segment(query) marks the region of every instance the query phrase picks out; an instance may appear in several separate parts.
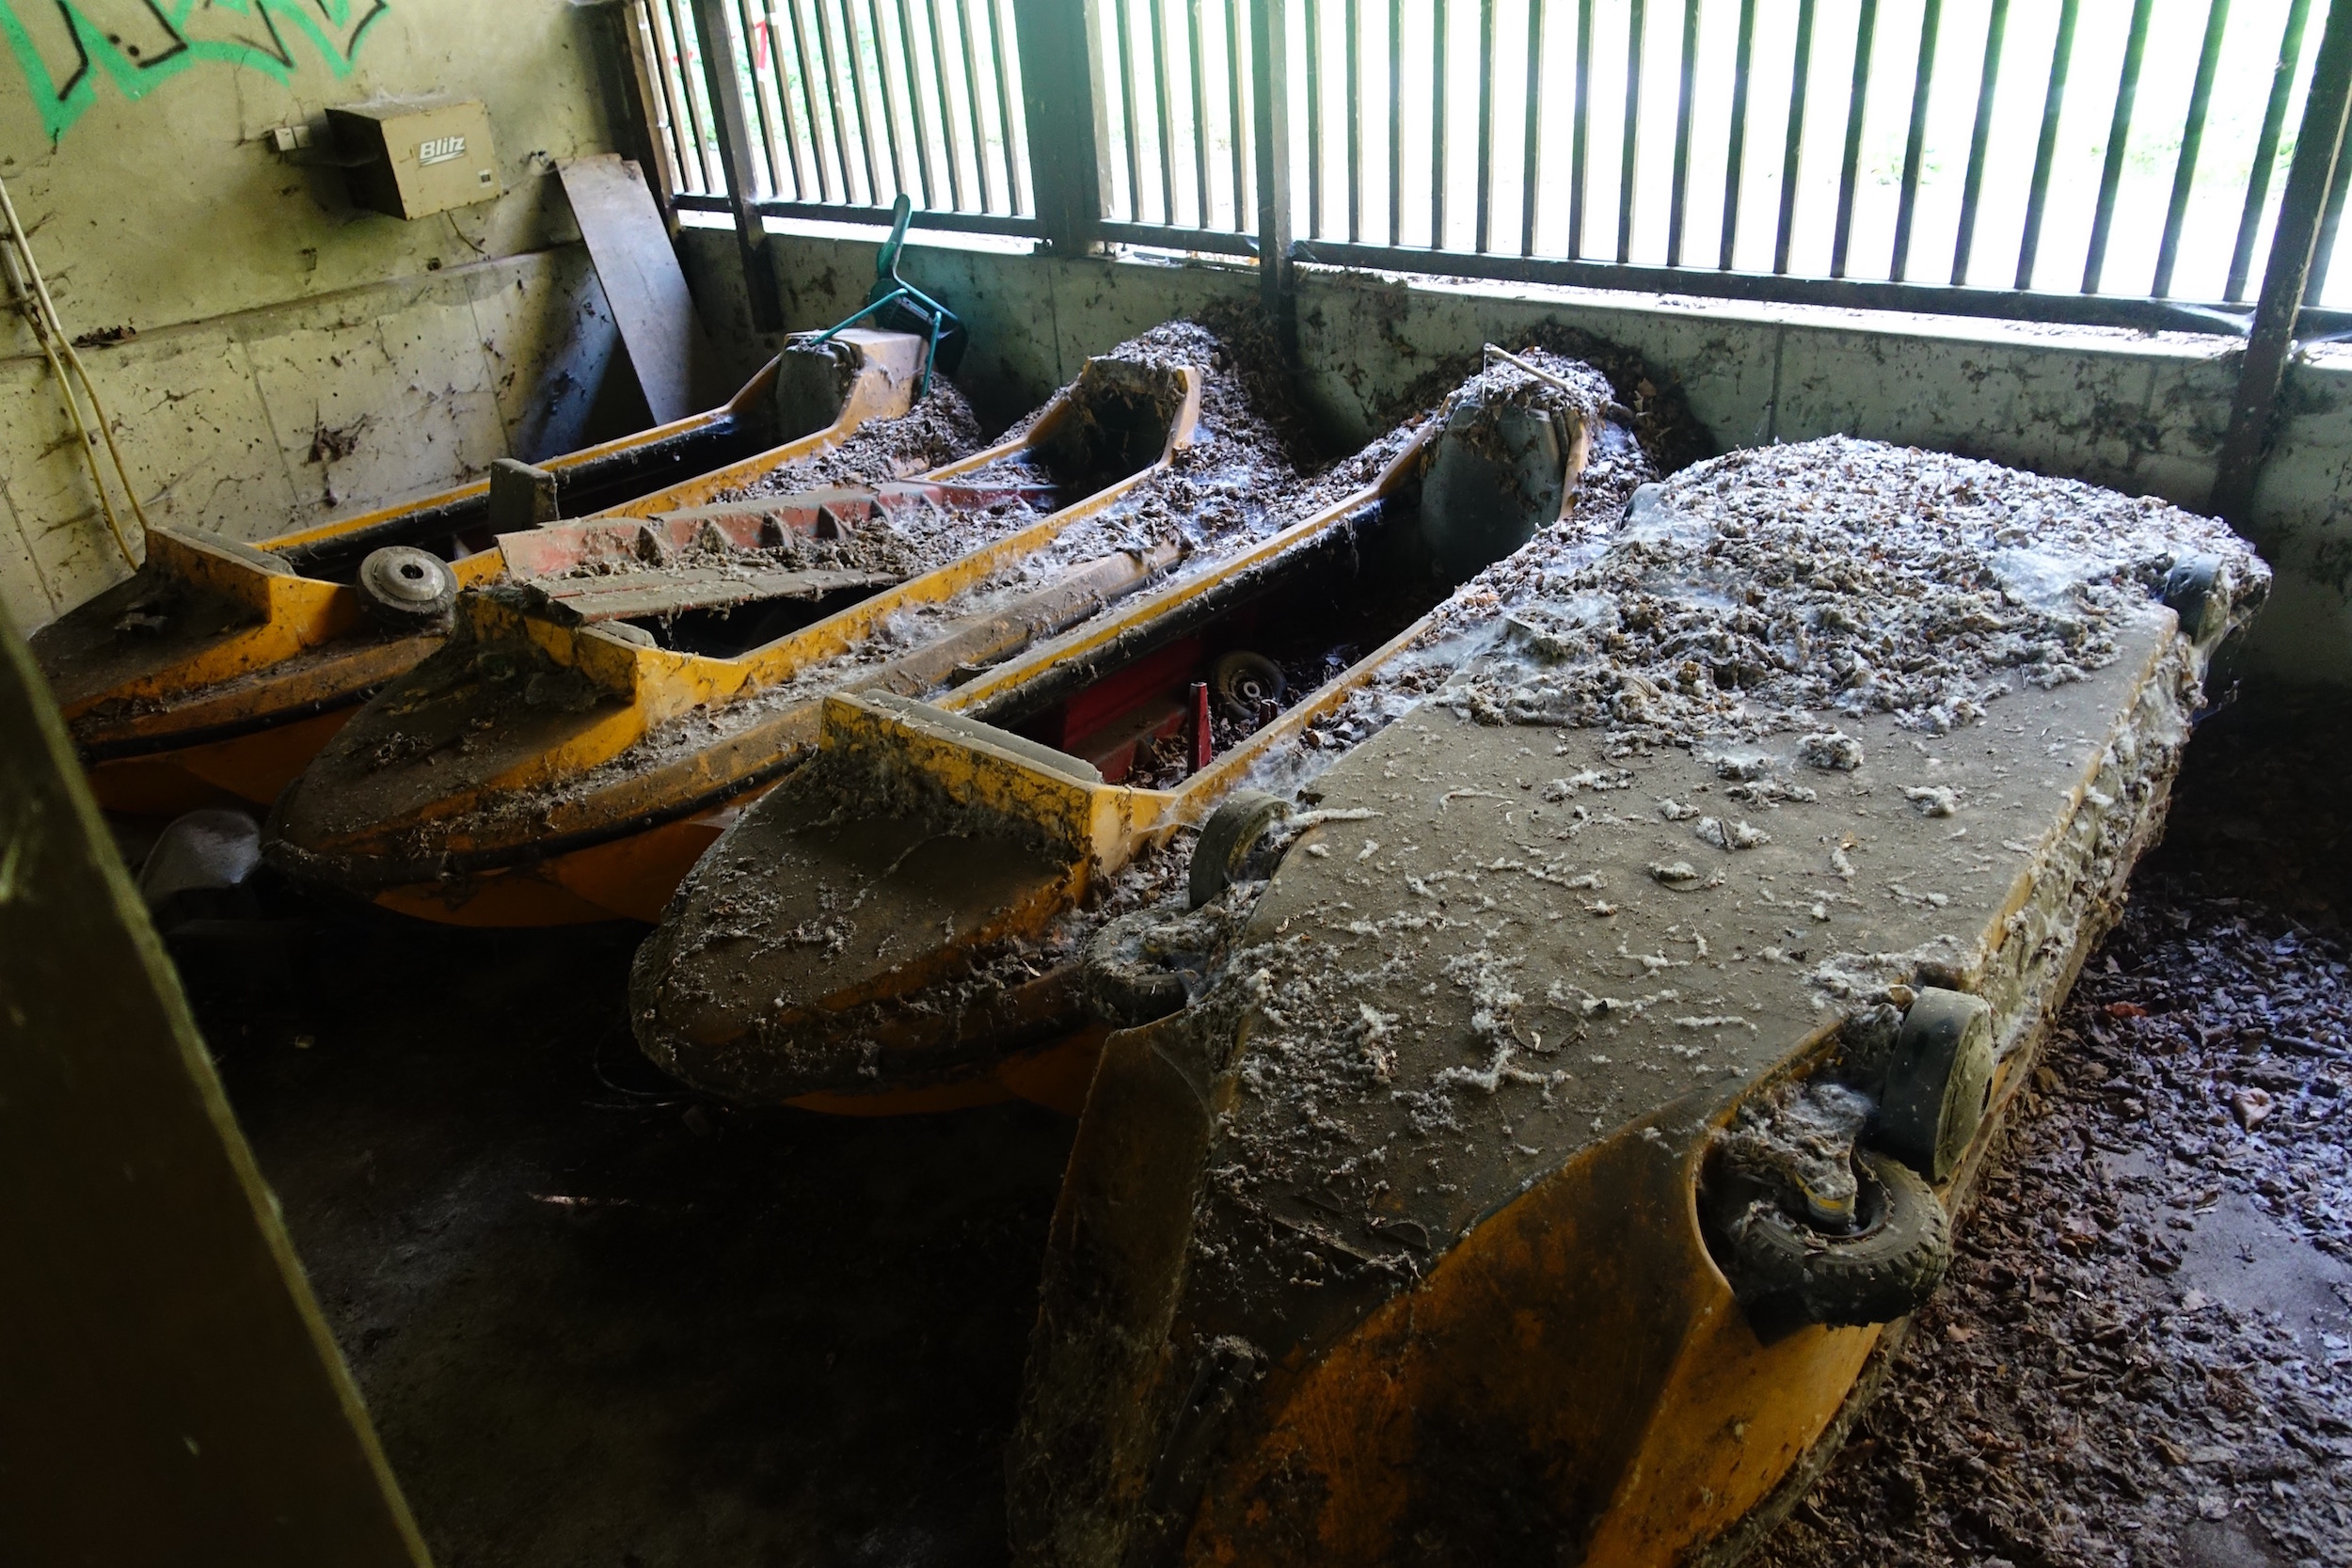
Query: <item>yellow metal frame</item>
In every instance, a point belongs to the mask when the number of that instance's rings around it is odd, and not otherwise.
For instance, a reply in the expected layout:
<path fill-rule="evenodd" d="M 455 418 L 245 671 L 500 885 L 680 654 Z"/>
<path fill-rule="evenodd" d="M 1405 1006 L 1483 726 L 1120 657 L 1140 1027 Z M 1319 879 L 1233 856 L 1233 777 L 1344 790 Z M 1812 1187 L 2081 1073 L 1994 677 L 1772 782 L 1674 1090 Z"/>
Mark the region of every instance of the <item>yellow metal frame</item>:
<path fill-rule="evenodd" d="M 62 706 L 78 744 L 88 750 L 135 745 L 140 754 L 98 761 L 86 770 L 101 804 L 114 810 L 166 815 L 232 800 L 265 806 L 331 737 L 367 692 L 418 663 L 441 641 L 437 637 L 377 639 L 351 586 L 301 575 L 276 558 L 488 493 L 485 479 L 251 545 L 230 545 L 165 529 L 151 530 L 144 576 L 173 578 L 236 607 L 248 624 L 178 658 L 100 690 L 69 694 Z M 612 515 L 638 516 L 701 502 L 782 467 L 833 449 L 868 421 L 907 414 L 920 367 L 869 355 L 833 425 L 614 509 Z M 545 467 L 558 472 L 685 435 L 751 411 L 772 393 L 781 360 L 771 360 L 722 407 L 548 460 Z M 451 563 L 461 588 L 487 583 L 503 569 L 502 554 L 493 548 Z M 215 741 L 204 736 L 230 728 L 245 732 Z"/>

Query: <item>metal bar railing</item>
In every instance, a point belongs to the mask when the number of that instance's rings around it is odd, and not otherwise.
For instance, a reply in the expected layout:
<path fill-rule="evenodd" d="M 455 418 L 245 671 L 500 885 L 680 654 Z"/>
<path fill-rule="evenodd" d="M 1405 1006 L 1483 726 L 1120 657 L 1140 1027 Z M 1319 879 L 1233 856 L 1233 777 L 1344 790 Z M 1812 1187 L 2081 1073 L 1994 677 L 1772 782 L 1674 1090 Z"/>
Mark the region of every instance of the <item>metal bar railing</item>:
<path fill-rule="evenodd" d="M 1941 12 L 1940 0 L 1925 0 L 1915 68 L 1890 268 L 1890 279 L 1898 282 L 1905 280 L 1920 183 Z"/>
<path fill-rule="evenodd" d="M 1979 208 L 1987 157 L 1991 137 L 2010 0 L 1993 0 L 1982 57 L 1969 152 L 1955 238 L 1954 255 L 1947 279 L 1955 286 L 1965 286 Z"/>
<path fill-rule="evenodd" d="M 1681 266 L 1687 198 L 1692 132 L 1692 96 L 1696 66 L 1699 0 L 1683 0 L 1683 24 L 1679 40 L 1676 139 L 1672 165 L 1667 265 Z"/>
<path fill-rule="evenodd" d="M 1743 173 L 1749 84 L 1751 80 L 1756 0 L 1741 0 L 1734 71 L 1734 91 L 1720 237 L 1719 270 L 1727 272 L 1733 268 Z M 1542 8 L 1541 0 L 1534 0 L 1531 9 L 1539 14 Z"/>
<path fill-rule="evenodd" d="M 2099 293 L 2133 118 L 2153 0 L 2135 0 L 2128 32 L 2122 68 L 2106 142 L 2105 161 L 2083 275 L 2082 293 Z"/>
<path fill-rule="evenodd" d="M 1848 268 L 1865 120 L 1867 113 L 1877 7 L 1876 0 L 1862 0 L 1852 62 L 1851 89 L 1848 97 L 1846 130 L 1830 275 L 1832 278 L 1844 278 Z"/>
<path fill-rule="evenodd" d="M 1800 0 L 1786 132 L 1773 270 L 1775 277 L 1789 273 L 1794 214 L 1798 193 L 1817 0 Z"/>
<path fill-rule="evenodd" d="M 2314 214 L 2302 319 L 2322 319 L 2352 182 L 2352 163 L 2330 166 L 2323 191 L 2286 189 L 2316 52 L 2307 46 L 2330 0 L 2206 1 L 2193 48 L 2153 48 L 2155 0 L 2133 0 L 2128 25 L 2094 31 L 2079 0 L 2025 8 L 2010 1 L 1739 0 L 1683 0 L 1671 21 L 1647 0 L 1477 0 L 1475 16 L 1452 0 L 637 0 L 652 127 L 682 207 L 882 223 L 897 194 L 922 201 L 917 226 L 1039 236 L 1057 245 L 1144 245 L 1202 253 L 1759 300 L 2244 334 L 2264 240 L 2291 194 Z M 700 41 L 696 12 L 716 16 L 742 57 L 730 77 Z M 1279 92 L 1258 79 L 1262 39 L 1279 42 Z M 1075 29 L 1070 48 L 1050 47 L 1034 5 Z M 1030 74 L 1051 106 L 1025 98 Z M 1778 134 L 1776 161 L 1756 144 Z"/>

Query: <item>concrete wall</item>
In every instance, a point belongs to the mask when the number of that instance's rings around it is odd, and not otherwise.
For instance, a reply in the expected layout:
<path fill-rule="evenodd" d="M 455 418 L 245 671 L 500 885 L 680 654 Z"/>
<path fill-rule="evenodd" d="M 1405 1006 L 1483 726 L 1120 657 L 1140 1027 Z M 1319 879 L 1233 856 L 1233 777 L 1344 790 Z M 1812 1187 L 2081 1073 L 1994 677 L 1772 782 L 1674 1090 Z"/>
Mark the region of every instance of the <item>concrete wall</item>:
<path fill-rule="evenodd" d="M 597 426 L 630 428 L 643 407 L 552 168 L 554 161 L 613 148 L 612 73 L 596 8 L 550 0 L 247 0 L 245 7 L 99 0 L 0 0 L 0 166 L 70 331 L 135 327 L 123 345 L 84 351 L 151 520 L 253 539 L 466 477 L 498 455 L 541 456 L 576 446 Z M 106 535 L 55 384 L 22 322 L 0 327 L 0 606 L 28 630 L 113 580 L 123 569 Z M 414 223 L 352 208 L 325 140 L 324 108 L 375 97 L 480 98 L 489 109 L 503 196 Z M 313 150 L 285 157 L 271 150 L 270 129 L 299 122 L 317 131 Z"/>
<path fill-rule="evenodd" d="M 1745 307 L 1643 295 L 1308 271 L 1300 277 L 1300 352 L 1318 413 L 1346 438 L 1367 440 L 1389 420 L 1411 382 L 1491 341 L 1509 342 L 1548 320 L 1633 348 L 1679 384 L 1721 448 L 1841 433 L 1955 451 L 2203 507 L 2237 365 L 2230 344 L 2211 337 L 2031 326 L 1807 309 Z M 907 247 L 901 274 L 967 316 L 975 340 L 962 379 L 984 415 L 1003 422 L 1073 374 L 1083 357 L 1209 299 L 1254 293 L 1254 272 L 1218 264 L 1040 258 L 1011 245 L 947 245 L 927 238 Z M 2323 349 L 2295 365 L 2280 443 L 2264 474 L 2249 529 L 2279 574 L 2278 591 L 2245 656 L 2249 667 L 2299 678 L 2352 683 L 2352 355 Z M 788 327 L 822 326 L 854 309 L 873 278 L 872 239 L 771 234 Z M 703 310 L 751 365 L 767 349 L 751 331 L 731 232 L 688 230 L 683 248 Z"/>

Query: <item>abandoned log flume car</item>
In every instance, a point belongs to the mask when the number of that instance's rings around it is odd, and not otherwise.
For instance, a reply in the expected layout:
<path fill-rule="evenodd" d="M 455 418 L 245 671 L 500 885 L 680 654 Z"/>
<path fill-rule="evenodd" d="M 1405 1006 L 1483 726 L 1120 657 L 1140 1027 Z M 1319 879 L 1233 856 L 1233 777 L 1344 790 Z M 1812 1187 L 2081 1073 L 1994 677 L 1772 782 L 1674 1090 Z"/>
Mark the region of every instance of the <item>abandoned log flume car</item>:
<path fill-rule="evenodd" d="M 920 338 L 877 332 L 849 334 L 840 348 L 788 347 L 722 407 L 527 467 L 501 463 L 491 475 L 444 492 L 251 544 L 152 528 L 141 570 L 35 634 L 31 646 L 68 720 L 95 793 L 107 809 L 159 816 L 231 802 L 266 807 L 373 691 L 439 646 L 454 593 L 494 579 L 503 565 L 492 536 L 564 514 L 686 506 L 834 448 L 865 422 L 905 416 L 922 370 Z"/>
<path fill-rule="evenodd" d="M 1182 1007 L 1104 1043 L 1056 1213 L 1009 1483 L 1014 1560 L 1025 1565 L 1556 1560 L 1636 1565 L 1730 1561 L 1819 1474 L 1948 1256 L 1948 1228 L 2080 963 L 2116 915 L 2133 863 L 2156 834 L 2208 657 L 2264 598 L 2268 571 L 2226 530 L 2163 505 L 1955 459 L 1836 440 L 1733 454 L 1647 490 L 1606 548 L 1518 553 L 1453 601 L 1435 636 L 1484 626 L 1488 645 L 1448 684 L 1314 778 L 1315 808 L 1211 908 L 1223 921 Z"/>
<path fill-rule="evenodd" d="M 377 695 L 276 803 L 266 850 L 282 868 L 425 918 L 468 925 L 546 925 L 628 917 L 650 921 L 741 799 L 768 785 L 798 757 L 814 705 L 770 698 L 801 669 L 875 637 L 909 609 L 942 599 L 1044 546 L 1168 464 L 1193 438 L 1201 372 L 1186 365 L 1097 357 L 1017 436 L 897 485 L 721 502 L 621 524 L 596 519 L 537 531 L 517 550 L 558 573 L 463 596 L 451 644 Z M 993 629 L 968 626 L 955 657 L 984 659 L 1025 644 L 1055 620 L 1139 586 L 1167 562 L 1120 554 L 1027 608 L 1044 626 L 999 616 Z M 860 522 L 925 520 L 900 571 L 763 574 L 737 557 L 896 547 L 892 530 L 859 531 Z"/>
<path fill-rule="evenodd" d="M 926 1110 L 1016 1094 L 1076 1112 L 1105 1027 L 1089 1013 L 1077 960 L 1089 934 L 1124 903 L 1122 884 L 1166 871 L 1173 835 L 1200 824 L 1279 749 L 1293 746 L 1422 637 L 1431 609 L 1473 572 L 1541 531 L 1613 515 L 1647 466 L 1627 430 L 1608 420 L 1609 384 L 1587 366 L 1556 360 L 1557 372 L 1518 359 L 1478 375 L 1430 419 L 1373 450 L 1396 451 L 1366 484 L 1265 538 L 946 692 L 871 689 L 827 702 L 818 757 L 752 805 L 707 852 L 635 961 L 631 1003 L 641 1046 L 667 1071 L 728 1098 L 862 1112 Z M 1615 503 L 1579 493 L 1594 449 L 1605 451 Z"/>

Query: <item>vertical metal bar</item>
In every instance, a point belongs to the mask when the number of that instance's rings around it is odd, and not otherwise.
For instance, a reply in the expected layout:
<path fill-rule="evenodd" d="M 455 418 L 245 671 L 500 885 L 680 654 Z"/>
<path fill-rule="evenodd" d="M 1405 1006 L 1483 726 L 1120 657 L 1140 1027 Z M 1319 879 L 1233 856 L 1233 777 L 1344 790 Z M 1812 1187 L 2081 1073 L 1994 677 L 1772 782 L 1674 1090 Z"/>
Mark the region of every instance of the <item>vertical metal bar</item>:
<path fill-rule="evenodd" d="M 696 97 L 694 82 L 685 63 L 691 42 L 699 64 L 705 55 L 685 24 L 678 0 L 664 0 L 665 20 L 673 37 L 673 56 L 678 64 L 679 95 L 686 108 L 687 125 L 691 134 L 692 166 L 702 190 L 707 194 L 724 191 L 723 176 L 714 168 L 711 161 L 710 137 L 704 125 L 704 105 Z"/>
<path fill-rule="evenodd" d="M 1390 73 L 1389 78 L 1388 204 L 1391 247 L 1402 246 L 1402 164 L 1403 0 L 1390 0 L 1389 16 Z"/>
<path fill-rule="evenodd" d="M 2340 158 L 2329 189 L 2304 292 L 2304 299 L 2312 304 L 2324 303 L 2324 293 L 2346 202 L 2347 185 L 2352 185 L 2352 161 Z"/>
<path fill-rule="evenodd" d="M 1211 227 L 1211 189 L 1208 120 L 1202 23 L 1202 0 L 1187 0 L 1187 13 L 1193 147 L 1195 161 L 1197 227 L 1205 230 Z"/>
<path fill-rule="evenodd" d="M 1307 97 L 1307 199 L 1304 227 L 1308 238 L 1319 237 L 1323 230 L 1324 191 L 1324 124 L 1321 0 L 1303 0 L 1305 46 L 1305 82 Z"/>
<path fill-rule="evenodd" d="M 1247 175 L 1251 163 L 1248 137 L 1252 116 L 1245 113 L 1243 100 L 1247 79 L 1240 7 L 1243 0 L 1225 0 L 1224 15 L 1228 59 L 1229 126 L 1233 201 L 1233 227 L 1236 231 L 1250 232 L 1254 221 Z"/>
<path fill-rule="evenodd" d="M 1877 0 L 1862 0 L 1848 105 L 1848 113 L 1836 230 L 1833 237 L 1832 277 L 1844 277 L 1848 260 L 1861 142 L 1866 119 Z"/>
<path fill-rule="evenodd" d="M 2098 293 L 2130 128 L 2137 83 L 2144 55 L 2147 28 L 2153 0 L 2135 0 L 2118 91 L 2111 119 L 2101 183 L 2080 291 L 2086 294 Z"/>
<path fill-rule="evenodd" d="M 1630 0 L 1627 73 L 1628 80 L 1624 112 L 1616 259 L 1619 263 L 1629 262 L 1638 131 L 1645 27 L 1645 0 Z"/>
<path fill-rule="evenodd" d="M 2029 290 L 2037 258 L 2039 239 L 2046 206 L 2049 182 L 2067 84 L 2079 0 L 2061 0 L 2060 16 L 2047 86 L 2035 165 L 2030 185 L 2014 288 Z"/>
<path fill-rule="evenodd" d="M 835 71 L 832 32 L 827 12 L 827 0 L 811 0 L 817 33 L 818 55 L 828 80 L 828 96 L 832 105 L 841 158 L 845 199 L 853 199 L 850 162 L 850 143 L 841 111 L 841 92 Z M 867 177 L 866 202 L 870 206 L 878 201 L 878 182 L 875 178 L 870 143 L 865 137 L 863 88 L 850 73 L 860 126 L 860 146 Z"/>
<path fill-rule="evenodd" d="M 1734 92 L 1727 152 L 1724 198 L 1719 249 L 1719 270 L 1729 272 L 1733 265 L 1742 181 L 1756 0 L 1742 0 L 1736 45 Z"/>
<path fill-rule="evenodd" d="M 2254 156 L 2223 297 L 2232 302 L 2242 301 L 2297 63 L 2311 0 L 2292 0 L 2281 36 L 2264 121 Z"/>
<path fill-rule="evenodd" d="M 2300 316 L 2328 188 L 2336 184 L 2348 107 L 2352 109 L 2352 5 L 2331 4 L 2325 23 L 2257 307 L 2232 405 L 2231 420 L 2219 451 L 2210 507 L 2242 531 L 2250 532 L 2249 510 L 2272 432 L 2273 419 Z"/>
<path fill-rule="evenodd" d="M 617 32 L 618 52 L 625 55 L 634 87 L 633 153 L 645 174 L 667 231 L 675 233 L 676 220 L 672 198 L 679 188 L 677 154 L 668 82 L 644 0 L 630 0 L 630 4 L 606 11 L 607 19 Z"/>
<path fill-rule="evenodd" d="M 946 166 L 948 187 L 953 207 L 961 212 L 964 207 L 963 180 L 961 165 L 961 150 L 948 83 L 949 58 L 945 44 L 938 0 L 924 0 L 931 49 L 932 75 Z"/>
<path fill-rule="evenodd" d="M 930 155 L 935 146 L 926 116 L 925 97 L 921 90 L 917 61 L 916 33 L 914 24 L 910 0 L 896 0 L 898 23 L 902 71 L 914 129 L 915 163 L 924 208 L 935 208 Z"/>
<path fill-rule="evenodd" d="M 1772 272 L 1784 276 L 1788 270 L 1792 233 L 1792 218 L 1798 192 L 1816 0 L 1800 0 L 1788 112 L 1787 121 Z"/>
<path fill-rule="evenodd" d="M 992 177 L 989 170 L 987 123 L 982 104 L 977 60 L 968 0 L 956 0 L 957 15 L 967 103 L 970 114 L 976 171 L 982 213 L 994 212 Z M 1084 41 L 1088 49 L 1093 46 L 1093 34 L 1088 34 Z"/>
<path fill-rule="evenodd" d="M 1444 248 L 1448 163 L 1448 53 L 1449 32 L 1448 0 L 1433 0 L 1433 87 L 1431 167 L 1432 171 L 1432 220 L 1431 249 Z"/>
<path fill-rule="evenodd" d="M 1107 0 L 1115 10 L 1119 60 L 1119 77 L 1121 103 L 1121 119 L 1128 181 L 1128 219 L 1140 222 L 1143 216 L 1139 138 L 1132 53 L 1132 40 L 1129 14 L 1135 0 Z"/>
<path fill-rule="evenodd" d="M 851 0 L 838 0 L 843 56 L 851 89 L 870 205 L 884 205 L 880 186 L 872 113 L 857 47 L 855 17 Z"/>
<path fill-rule="evenodd" d="M 1152 30 L 1156 116 L 1163 205 L 1161 221 L 1169 226 L 1176 225 L 1175 189 L 1170 74 L 1168 58 L 1165 0 L 1151 0 L 1149 14 Z"/>
<path fill-rule="evenodd" d="M 769 263 L 764 226 L 757 211 L 751 163 L 750 134 L 741 87 L 741 73 L 723 0 L 692 0 L 704 69 L 747 289 L 754 328 L 764 333 L 782 329 L 782 304 Z"/>
<path fill-rule="evenodd" d="M 1985 166 L 2002 54 L 2009 0 L 1993 0 L 1980 71 L 1969 154 L 1949 281 L 1958 287 L 1965 285 Z"/>
<path fill-rule="evenodd" d="M 648 4 L 639 13 L 653 60 L 649 74 L 658 85 L 672 177 L 681 190 L 685 180 L 693 179 L 699 184 L 699 177 L 690 171 L 686 152 L 686 114 L 679 72 L 672 69 L 677 63 L 671 44 L 665 41 L 664 21 L 660 5 Z"/>
<path fill-rule="evenodd" d="M 1098 8 L 1093 0 L 1023 0 L 1014 12 L 1014 43 L 1019 52 L 1034 211 L 1050 247 L 1059 254 L 1086 254 L 1099 249 L 1104 194 L 1111 182 L 1104 161 L 1108 146 Z M 975 119 L 976 141 L 982 122 Z"/>
<path fill-rule="evenodd" d="M 1003 158 L 1005 166 L 1008 213 L 1018 213 L 1021 209 L 1021 163 L 1016 154 L 1014 108 L 1008 62 L 1010 54 L 995 0 L 980 0 L 988 16 Z M 1034 208 L 1034 191 L 1032 187 L 1032 212 Z"/>
<path fill-rule="evenodd" d="M 1479 254 L 1489 251 L 1492 197 L 1495 0 L 1480 0 L 1480 31 L 1478 122 L 1476 141 L 1477 190 L 1475 203 L 1474 247 Z"/>
<path fill-rule="evenodd" d="M 1287 355 L 1295 360 L 1296 329 L 1291 260 L 1290 172 L 1288 34 L 1285 0 L 1250 0 L 1251 40 L 1262 301 L 1275 320 Z"/>
<path fill-rule="evenodd" d="M 767 87 L 760 70 L 759 50 L 755 50 L 747 63 L 756 114 L 749 127 L 767 172 L 769 193 L 781 198 L 785 193 L 785 182 L 776 153 L 780 137 L 775 134 Z M 765 47 L 766 35 L 755 28 L 748 0 L 734 0 L 734 8 L 747 49 L 755 39 L 762 40 Z"/>
<path fill-rule="evenodd" d="M 887 40 L 880 0 L 867 0 L 867 21 L 871 30 L 875 72 L 880 84 L 880 96 L 895 187 L 894 195 L 909 190 L 901 146 L 901 136 L 888 61 Z"/>
<path fill-rule="evenodd" d="M 813 69 L 798 0 L 786 0 L 792 24 L 796 57 L 800 67 L 803 93 L 810 122 L 812 157 L 817 172 L 820 200 L 833 201 L 833 172 L 825 157 L 825 140 L 814 96 L 817 83 L 822 82 L 834 134 L 833 145 L 840 178 L 842 201 L 850 200 L 845 137 L 832 83 L 829 61 L 823 72 Z"/>
<path fill-rule="evenodd" d="M 1700 0 L 1683 0 L 1683 23 L 1679 44 L 1677 130 L 1672 169 L 1667 265 L 1680 266 L 1687 202 L 1688 172 L 1695 56 L 1695 36 Z"/>
<path fill-rule="evenodd" d="M 1940 24 L 1940 0 L 1925 0 L 1920 41 L 1915 69 L 1897 220 L 1890 267 L 1890 281 L 1904 281 L 1924 151 L 1924 136 L 1931 89 L 1937 40 Z"/>
<path fill-rule="evenodd" d="M 1566 255 L 1571 260 L 1582 260 L 1587 176 L 1593 0 L 1580 0 L 1575 73 L 1575 119 L 1572 126 L 1569 230 Z"/>
<path fill-rule="evenodd" d="M 1547 0 L 1528 0 L 1528 25 L 1526 76 L 1526 122 L 1522 159 L 1521 256 L 1531 258 L 1534 253 L 1539 180 L 1543 101 L 1542 77 L 1545 49 L 1545 18 Z"/>
<path fill-rule="evenodd" d="M 2179 243 L 2201 149 L 2203 131 L 2230 7 L 2229 0 L 2210 0 L 2208 18 L 2177 160 L 2173 185 L 2151 293 L 2159 298 L 2169 296 Z"/>
<path fill-rule="evenodd" d="M 762 9 L 770 55 L 775 72 L 773 94 L 787 162 L 792 171 L 792 195 L 795 199 L 806 199 L 806 184 L 802 172 L 802 152 L 800 132 L 794 117 L 786 67 L 784 34 L 777 22 L 772 0 L 762 0 Z M 811 121 L 812 137 L 815 124 Z"/>
<path fill-rule="evenodd" d="M 1361 166 L 1362 137 L 1361 66 L 1362 62 L 1359 0 L 1345 0 L 1345 14 L 1347 162 L 1348 203 L 1348 237 L 1351 245 L 1361 241 L 1362 169 Z"/>

